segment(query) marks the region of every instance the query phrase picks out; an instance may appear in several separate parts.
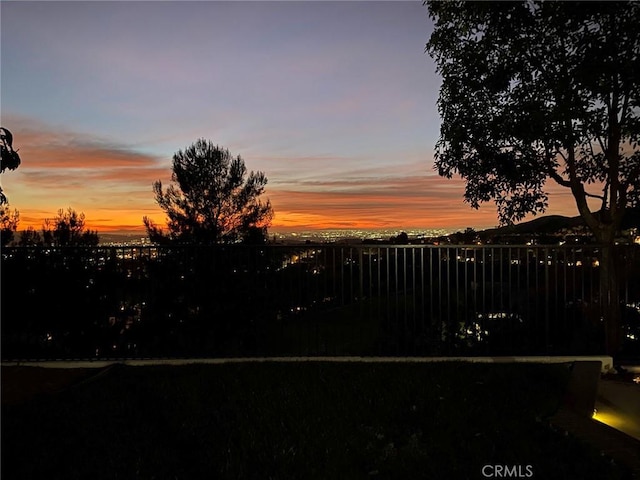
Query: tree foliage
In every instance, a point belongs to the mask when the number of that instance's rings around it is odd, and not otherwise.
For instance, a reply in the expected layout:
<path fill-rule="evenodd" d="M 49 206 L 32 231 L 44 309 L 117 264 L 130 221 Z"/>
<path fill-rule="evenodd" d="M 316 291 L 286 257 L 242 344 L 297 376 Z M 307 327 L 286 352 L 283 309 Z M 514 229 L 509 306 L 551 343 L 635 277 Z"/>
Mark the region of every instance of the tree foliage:
<path fill-rule="evenodd" d="M 427 6 L 436 26 L 426 48 L 435 60 L 443 80 L 438 104 L 443 123 L 436 153 L 436 165 L 440 174 L 450 178 L 456 173 L 466 180 L 465 200 L 477 208 L 481 202 L 495 200 L 502 224 L 522 219 L 528 213 L 544 212 L 548 204 L 546 181 L 550 179 L 571 191 L 581 214 L 600 242 L 611 242 L 627 207 L 640 201 L 639 167 L 640 163 L 640 40 L 640 4 L 635 2 L 445 2 L 429 1 Z M 590 207 L 588 197 L 597 199 L 597 208 Z"/>
<path fill-rule="evenodd" d="M 433 57 L 443 79 L 438 104 L 442 124 L 435 156 L 438 174 L 450 178 L 456 173 L 466 180 L 464 199 L 476 208 L 483 202 L 495 200 L 501 223 L 506 224 L 522 219 L 526 214 L 544 212 L 548 205 L 547 181 L 551 180 L 571 192 L 581 216 L 603 247 L 600 271 L 600 302 L 606 322 L 606 350 L 613 355 L 620 344 L 620 301 L 612 247 L 627 208 L 640 203 L 640 2 L 563 2 L 533 0 L 516 2 L 426 2 L 435 27 L 426 48 Z"/>
<path fill-rule="evenodd" d="M 172 171 L 172 183 L 165 190 L 160 180 L 153 184 L 156 201 L 167 216 L 167 235 L 146 216 L 143 220 L 151 241 L 162 242 L 171 241 L 185 243 L 208 244 L 243 241 L 248 243 L 265 242 L 267 230 L 274 213 L 269 201 L 262 202 L 259 198 L 268 182 L 264 172 L 248 172 L 241 156 L 233 157 L 228 151 L 204 139 L 199 139 L 184 150 L 180 150 L 173 156 Z"/>
<path fill-rule="evenodd" d="M 43 244 L 42 235 L 41 237 L 40 233 L 31 226 L 21 232 L 20 238 L 18 242 L 18 246 L 42 246 Z"/>
<path fill-rule="evenodd" d="M 65 211 L 62 209 L 58 210 L 57 215 L 54 219 L 46 219 L 43 226 L 42 233 L 42 240 L 45 245 L 56 246 L 96 246 L 99 242 L 99 237 L 97 231 L 86 229 L 85 218 L 84 213 L 77 213 L 73 208 L 69 208 Z M 32 232 L 28 238 L 38 242 L 38 238 Z"/>
<path fill-rule="evenodd" d="M 7 204 L 0 206 L 0 243 L 2 246 L 6 246 L 14 240 L 19 221 L 19 212 L 15 208 L 12 212 Z"/>
<path fill-rule="evenodd" d="M 17 169 L 21 162 L 19 155 L 16 150 L 14 150 L 12 145 L 13 141 L 13 136 L 9 130 L 3 127 L 0 127 L 0 173 L 4 173 L 6 169 L 13 170 Z M 7 199 L 3 192 L 2 188 L 0 186 L 0 205 L 3 205 L 7 203 Z"/>

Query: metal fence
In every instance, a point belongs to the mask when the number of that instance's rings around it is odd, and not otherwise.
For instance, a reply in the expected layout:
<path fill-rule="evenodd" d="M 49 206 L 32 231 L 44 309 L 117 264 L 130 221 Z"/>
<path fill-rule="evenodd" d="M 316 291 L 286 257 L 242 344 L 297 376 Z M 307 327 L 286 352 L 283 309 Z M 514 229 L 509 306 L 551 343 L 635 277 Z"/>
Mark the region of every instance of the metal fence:
<path fill-rule="evenodd" d="M 569 246 L 401 246 L 333 245 L 291 246 L 225 246 L 49 248 L 16 247 L 2 249 L 2 355 L 3 359 L 177 356 L 330 355 L 434 355 L 590 354 L 603 353 L 603 325 L 599 299 L 600 247 L 591 245 Z M 640 249 L 636 246 L 617 246 L 615 251 L 621 288 L 625 350 L 637 355 L 640 335 Z"/>

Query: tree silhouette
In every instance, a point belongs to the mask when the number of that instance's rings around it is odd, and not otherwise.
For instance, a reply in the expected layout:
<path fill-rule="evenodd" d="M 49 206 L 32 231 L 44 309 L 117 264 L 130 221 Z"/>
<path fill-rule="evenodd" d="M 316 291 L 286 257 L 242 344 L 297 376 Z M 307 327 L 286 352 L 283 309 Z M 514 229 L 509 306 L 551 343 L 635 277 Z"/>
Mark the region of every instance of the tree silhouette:
<path fill-rule="evenodd" d="M 402 232 L 395 236 L 390 238 L 391 242 L 392 243 L 401 245 L 405 245 L 409 243 L 409 240 L 408 235 L 406 232 Z"/>
<path fill-rule="evenodd" d="M 157 203 L 166 212 L 168 231 L 167 235 L 147 217 L 143 218 L 150 240 L 161 243 L 170 241 L 183 243 L 208 244 L 237 242 L 258 243 L 265 241 L 273 212 L 270 202 L 263 203 L 259 199 L 268 180 L 262 172 L 250 172 L 248 176 L 244 161 L 240 156 L 232 157 L 228 151 L 204 139 L 199 139 L 183 151 L 179 150 L 173 157 L 172 183 L 165 191 L 160 181 L 154 182 L 153 187 Z"/>
<path fill-rule="evenodd" d="M 96 246 L 99 242 L 99 237 L 97 231 L 85 229 L 85 217 L 84 213 L 78 214 L 73 208 L 68 208 L 66 212 L 62 209 L 58 210 L 57 215 L 54 219 L 46 219 L 43 226 L 42 237 L 44 244 L 52 246 Z M 34 235 L 29 237 L 37 240 Z"/>
<path fill-rule="evenodd" d="M 4 173 L 6 169 L 13 170 L 17 169 L 21 162 L 18 153 L 14 150 L 12 145 L 13 141 L 13 136 L 9 130 L 3 127 L 0 127 L 0 173 Z M 1 185 L 0 188 L 0 205 L 3 205 L 7 203 L 7 199 L 3 192 Z"/>
<path fill-rule="evenodd" d="M 502 225 L 520 220 L 528 213 L 544 212 L 549 202 L 545 183 L 550 179 L 572 193 L 581 216 L 603 248 L 601 263 L 601 300 L 607 320 L 607 350 L 612 354 L 620 343 L 618 286 L 614 270 L 612 246 L 626 209 L 640 203 L 640 28 L 640 2 L 446 2 L 428 1 L 427 5 L 435 26 L 426 48 L 435 60 L 443 80 L 438 101 L 442 122 L 439 140 L 436 147 L 436 165 L 440 175 L 450 178 L 456 173 L 466 180 L 464 199 L 475 209 L 483 202 L 495 200 Z M 590 207 L 589 197 L 599 202 L 597 208 Z"/>
<path fill-rule="evenodd" d="M 32 226 L 30 226 L 21 232 L 20 238 L 18 242 L 18 246 L 42 246 L 43 242 L 42 237 L 39 232 L 35 230 Z"/>
<path fill-rule="evenodd" d="M 5 246 L 13 241 L 19 221 L 19 212 L 15 209 L 11 212 L 7 203 L 6 205 L 0 205 L 0 245 Z"/>

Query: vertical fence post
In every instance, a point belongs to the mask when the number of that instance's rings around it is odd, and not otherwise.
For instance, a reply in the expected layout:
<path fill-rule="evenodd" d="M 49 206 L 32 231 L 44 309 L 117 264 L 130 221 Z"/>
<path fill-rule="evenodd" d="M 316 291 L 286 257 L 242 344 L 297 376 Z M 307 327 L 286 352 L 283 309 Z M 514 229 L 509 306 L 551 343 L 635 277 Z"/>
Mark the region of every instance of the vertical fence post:
<path fill-rule="evenodd" d="M 365 314 L 370 310 L 365 306 L 364 291 L 364 278 L 363 247 L 359 247 L 358 250 L 358 261 L 359 283 L 359 296 L 358 300 L 359 310 L 359 321 L 356 323 L 360 326 L 358 330 L 361 337 L 364 337 L 363 329 L 368 322 L 371 321 L 370 316 Z M 369 301 L 367 298 L 367 302 Z"/>
<path fill-rule="evenodd" d="M 550 326 L 549 319 L 550 312 L 550 308 L 549 304 L 550 300 L 549 291 L 549 263 L 548 259 L 549 257 L 547 247 L 544 250 L 544 264 L 545 286 L 545 345 L 548 352 L 550 345 L 549 330 Z"/>
<path fill-rule="evenodd" d="M 425 266 L 424 259 L 424 253 L 425 249 L 424 246 L 420 250 L 420 287 L 421 294 L 420 325 L 421 332 L 424 338 L 426 329 L 424 315 L 425 317 L 425 304 L 424 267 Z"/>

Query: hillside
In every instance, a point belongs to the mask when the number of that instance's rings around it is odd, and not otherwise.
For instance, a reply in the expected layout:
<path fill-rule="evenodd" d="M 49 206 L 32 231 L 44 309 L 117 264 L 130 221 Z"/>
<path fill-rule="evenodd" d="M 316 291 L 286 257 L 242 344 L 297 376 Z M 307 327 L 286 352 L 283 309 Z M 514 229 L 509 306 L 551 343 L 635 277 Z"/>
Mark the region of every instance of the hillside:
<path fill-rule="evenodd" d="M 558 215 L 549 215 L 533 219 L 533 220 L 512 225 L 484 230 L 480 233 L 490 236 L 499 235 L 524 235 L 536 233 L 539 234 L 551 234 L 556 233 L 563 229 L 568 229 L 586 225 L 581 216 L 570 217 Z M 640 209 L 636 208 L 628 210 L 622 223 L 622 230 L 626 230 L 632 228 L 640 228 Z"/>

